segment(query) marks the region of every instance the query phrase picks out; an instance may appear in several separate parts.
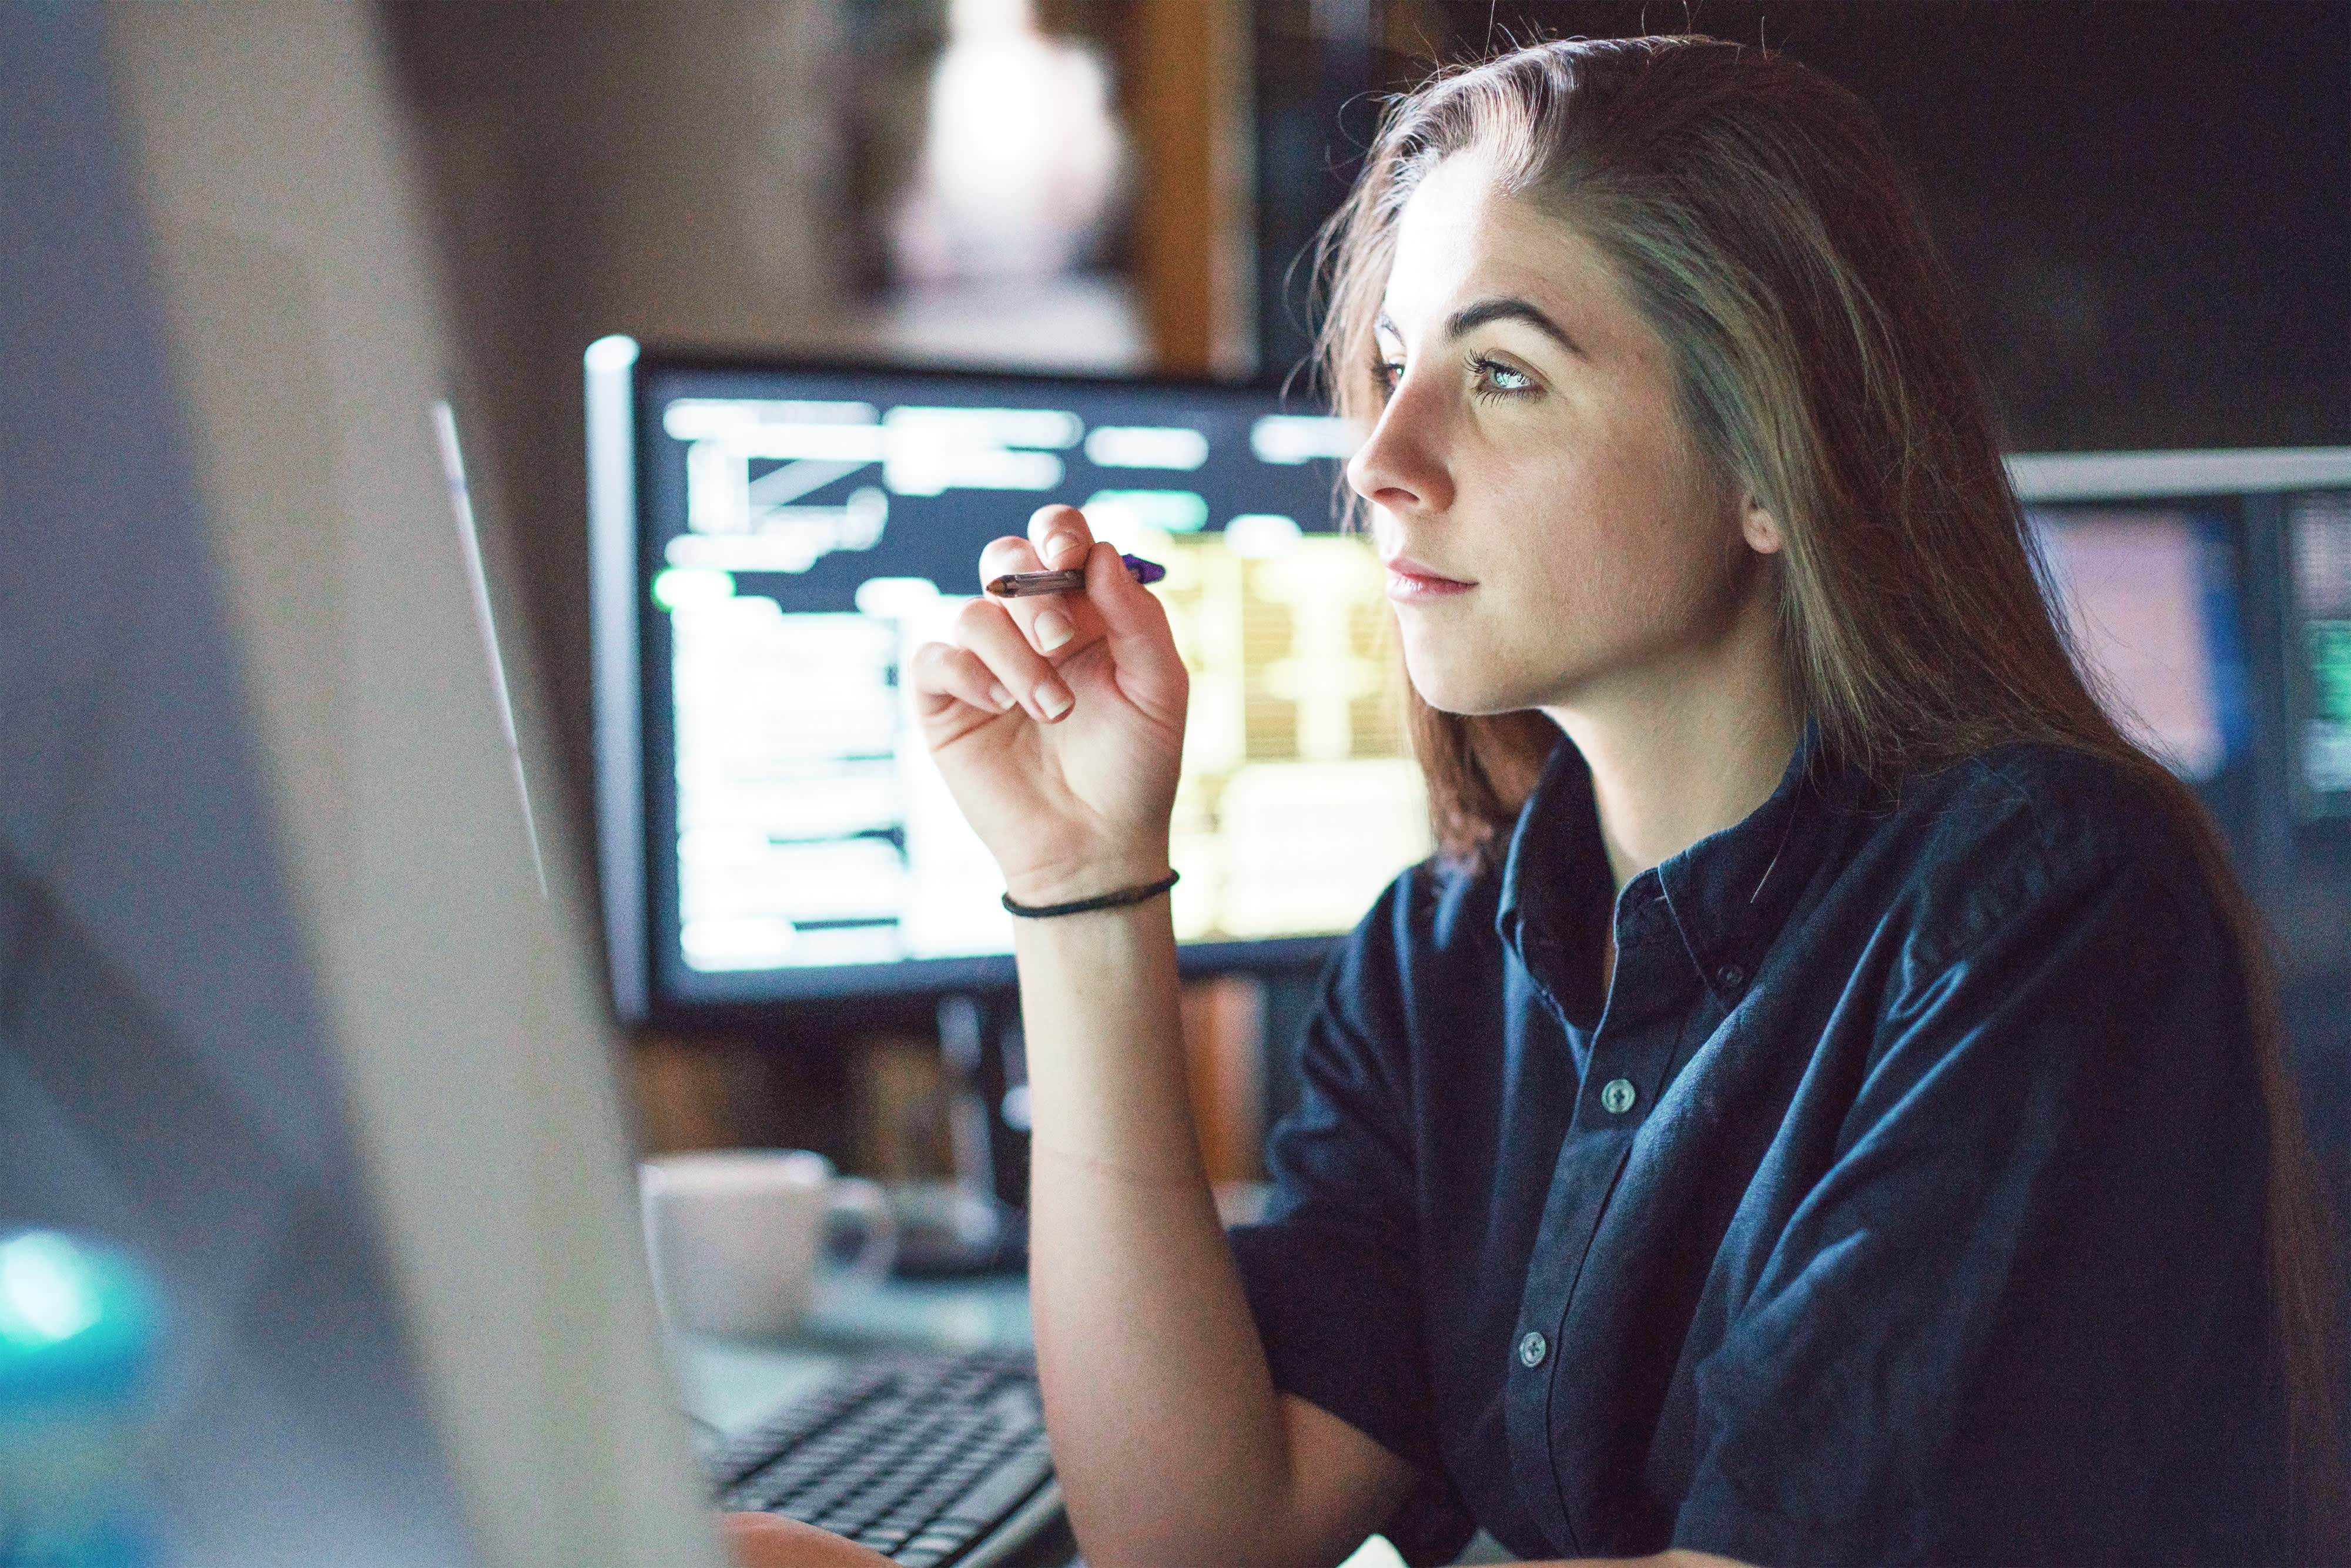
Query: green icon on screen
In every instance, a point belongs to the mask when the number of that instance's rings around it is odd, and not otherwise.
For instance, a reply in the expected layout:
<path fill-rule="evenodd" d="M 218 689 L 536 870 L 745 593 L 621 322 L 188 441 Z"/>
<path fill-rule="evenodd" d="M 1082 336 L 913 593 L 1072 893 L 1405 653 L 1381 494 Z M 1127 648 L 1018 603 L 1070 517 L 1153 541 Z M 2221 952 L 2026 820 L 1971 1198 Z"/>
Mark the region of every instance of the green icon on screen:
<path fill-rule="evenodd" d="M 2315 716 L 2325 723 L 2351 724 L 2351 621 L 2310 622 L 2306 628 L 2314 700 Z"/>

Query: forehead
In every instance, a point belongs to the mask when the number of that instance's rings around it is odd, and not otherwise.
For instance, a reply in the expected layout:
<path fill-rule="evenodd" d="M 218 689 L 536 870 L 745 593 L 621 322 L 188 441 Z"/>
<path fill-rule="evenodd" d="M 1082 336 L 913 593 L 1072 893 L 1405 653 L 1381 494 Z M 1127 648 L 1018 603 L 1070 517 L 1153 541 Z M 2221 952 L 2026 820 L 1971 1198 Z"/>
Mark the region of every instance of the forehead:
<path fill-rule="evenodd" d="M 1630 315 L 1612 270 L 1599 250 L 1568 224 L 1502 189 L 1486 159 L 1464 152 L 1444 159 L 1421 181 L 1401 212 L 1382 306 L 1397 329 L 1409 338 L 1470 301 L 1499 297 L 1524 298 L 1565 325 L 1572 318 L 1597 328 L 1595 318 Z"/>

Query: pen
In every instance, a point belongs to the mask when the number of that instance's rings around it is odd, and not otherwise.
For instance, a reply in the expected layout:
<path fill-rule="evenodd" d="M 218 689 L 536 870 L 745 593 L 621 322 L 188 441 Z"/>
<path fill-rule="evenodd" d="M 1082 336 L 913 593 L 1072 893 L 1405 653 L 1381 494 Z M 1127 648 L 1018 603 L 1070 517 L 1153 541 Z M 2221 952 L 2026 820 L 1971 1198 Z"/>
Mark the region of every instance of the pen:
<path fill-rule="evenodd" d="M 1000 598 L 1026 597 L 1081 591 L 1086 578 L 1082 568 L 1060 570 L 1006 574 L 986 583 L 986 591 Z M 1129 575 L 1139 584 L 1148 585 L 1165 577 L 1165 567 L 1129 553 L 1120 557 Z"/>

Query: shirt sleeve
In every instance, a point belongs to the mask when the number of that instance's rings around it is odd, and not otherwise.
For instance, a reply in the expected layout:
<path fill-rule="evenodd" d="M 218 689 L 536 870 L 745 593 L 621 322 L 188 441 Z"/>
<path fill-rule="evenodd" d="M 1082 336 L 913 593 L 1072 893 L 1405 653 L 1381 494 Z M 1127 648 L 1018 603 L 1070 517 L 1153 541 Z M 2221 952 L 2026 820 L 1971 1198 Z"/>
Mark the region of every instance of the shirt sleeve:
<path fill-rule="evenodd" d="M 1233 1228 L 1228 1236 L 1276 1385 L 1356 1427 L 1421 1472 L 1415 1493 L 1383 1531 L 1410 1563 L 1446 1563 L 1475 1529 L 1444 1477 L 1437 1450 L 1427 1354 L 1424 1344 L 1406 1048 L 1396 973 L 1398 944 L 1406 940 L 1416 872 L 1405 873 L 1333 956 L 1300 1047 L 1300 1103 L 1273 1132 L 1267 1155 L 1274 1189 L 1264 1223 Z"/>
<path fill-rule="evenodd" d="M 2034 867 L 2011 896 L 1947 944 L 1913 936 L 1896 957 L 1873 1052 L 1829 1166 L 1732 1315 L 1725 1342 L 1697 1369 L 1703 1453 L 1677 1522 L 1674 1543 L 1753 1563 L 2096 1563 L 2127 1560 L 2149 1517 L 2161 1512 L 2165 1462 L 2198 1420 L 2219 1443 L 2223 1415 L 2187 1409 L 2217 1364 L 2240 1357 L 2247 1404 L 2259 1404 L 2266 1318 L 2262 1246 L 2266 1132 L 2241 978 L 2211 900 L 2191 871 L 2120 858 L 2058 881 Z M 2164 1555 L 2195 1561 L 2199 1547 L 2172 1539 Z"/>

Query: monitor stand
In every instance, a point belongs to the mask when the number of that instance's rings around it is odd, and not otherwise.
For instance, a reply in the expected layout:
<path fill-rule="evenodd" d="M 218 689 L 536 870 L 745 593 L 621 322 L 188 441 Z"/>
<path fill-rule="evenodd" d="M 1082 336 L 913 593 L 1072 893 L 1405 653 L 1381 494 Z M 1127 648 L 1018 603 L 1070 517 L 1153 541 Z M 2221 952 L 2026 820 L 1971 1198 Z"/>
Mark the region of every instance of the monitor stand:
<path fill-rule="evenodd" d="M 893 1194 L 901 1232 L 896 1270 L 904 1276 L 937 1277 L 1016 1270 L 1025 1264 L 1025 1215 L 1002 1199 L 997 1176 L 996 1134 L 991 1080 L 1000 1088 L 1006 1075 L 1004 1047 L 1009 1009 L 991 1009 L 980 997 L 952 993 L 938 1001 L 936 1016 L 946 1082 L 948 1126 L 955 1175 L 950 1182 L 903 1187 Z"/>

